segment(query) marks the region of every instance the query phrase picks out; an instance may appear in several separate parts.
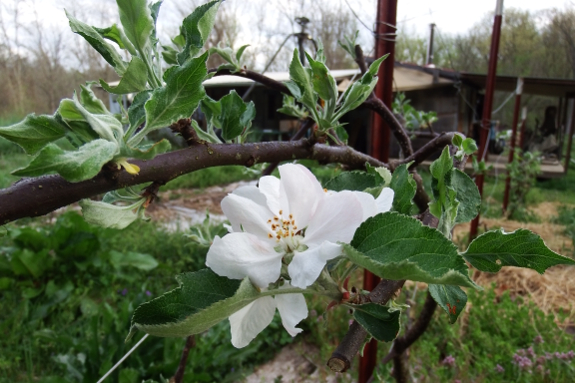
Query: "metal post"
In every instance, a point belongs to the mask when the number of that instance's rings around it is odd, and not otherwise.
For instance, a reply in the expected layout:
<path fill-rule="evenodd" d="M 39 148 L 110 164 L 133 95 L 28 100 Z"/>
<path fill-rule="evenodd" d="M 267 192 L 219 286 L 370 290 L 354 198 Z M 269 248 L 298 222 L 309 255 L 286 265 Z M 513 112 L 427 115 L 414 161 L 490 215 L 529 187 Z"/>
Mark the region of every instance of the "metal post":
<path fill-rule="evenodd" d="M 426 58 L 426 65 L 430 65 L 433 64 L 434 53 L 433 49 L 434 37 L 434 30 L 436 26 L 436 24 L 432 23 L 429 25 L 430 29 L 430 33 L 427 47 Z"/>
<path fill-rule="evenodd" d="M 518 78 L 517 80 L 516 97 L 514 109 L 513 119 L 512 126 L 512 132 L 508 162 L 509 164 L 513 161 L 516 143 L 517 133 L 517 127 L 519 120 L 519 114 L 521 101 L 521 97 L 523 89 L 523 78 Z M 503 203 L 503 211 L 506 212 L 508 205 L 509 201 L 510 183 L 510 176 L 508 171 L 508 174 L 506 180 L 504 196 Z"/>
<path fill-rule="evenodd" d="M 397 0 L 378 0 L 376 27 L 376 44 L 375 57 L 379 58 L 385 54 L 389 54 L 380 67 L 378 73 L 378 81 L 374 93 L 391 109 L 393 98 L 393 82 L 394 62 L 395 40 L 396 36 Z M 372 137 L 371 156 L 385 162 L 389 162 L 390 136 L 390 129 L 375 111 L 372 115 Z M 360 357 L 359 376 L 358 383 L 366 383 L 374 372 L 377 359 L 377 341 L 373 338 L 364 348 L 363 357 Z M 379 282 L 379 278 L 366 270 L 364 270 L 364 289 L 371 291 Z"/>
<path fill-rule="evenodd" d="M 300 33 L 295 34 L 298 40 L 298 46 L 301 64 L 305 66 L 306 58 L 304 45 L 305 41 L 312 38 L 307 34 L 305 30 L 307 24 L 311 21 L 305 17 L 299 17 L 295 20 L 301 27 Z"/>
<path fill-rule="evenodd" d="M 575 98 L 572 98 L 569 103 L 571 106 L 571 114 L 570 125 L 568 133 L 568 143 L 566 155 L 565 160 L 564 170 L 565 174 L 567 174 L 570 163 L 571 155 L 572 141 L 575 125 Z"/>
<path fill-rule="evenodd" d="M 480 161 L 487 158 L 486 152 L 488 133 L 490 129 L 492 108 L 497 66 L 497 60 L 499 45 L 502 20 L 503 6 L 503 0 L 497 0 L 491 43 L 487 80 L 483 110 L 479 149 L 480 157 Z M 472 221 L 470 229 L 470 241 L 477 236 L 478 227 L 480 215 L 478 214 L 476 218 Z M 478 174 L 475 179 L 480 195 L 482 195 L 483 190 L 484 178 L 484 174 Z"/>
<path fill-rule="evenodd" d="M 526 122 L 527 116 L 527 107 L 522 108 L 522 122 L 520 131 L 519 146 L 520 149 L 523 150 L 524 146 Z"/>
<path fill-rule="evenodd" d="M 390 54 L 383 62 L 379 69 L 378 76 L 379 79 L 375 89 L 375 93 L 390 109 L 392 104 L 393 98 L 392 90 L 393 86 L 394 56 L 396 32 L 397 0 L 378 0 L 378 8 L 376 26 L 376 48 L 375 57 L 378 58 L 386 54 Z M 376 158 L 384 162 L 389 162 L 390 128 L 375 111 L 372 115 L 372 138 L 371 155 Z"/>

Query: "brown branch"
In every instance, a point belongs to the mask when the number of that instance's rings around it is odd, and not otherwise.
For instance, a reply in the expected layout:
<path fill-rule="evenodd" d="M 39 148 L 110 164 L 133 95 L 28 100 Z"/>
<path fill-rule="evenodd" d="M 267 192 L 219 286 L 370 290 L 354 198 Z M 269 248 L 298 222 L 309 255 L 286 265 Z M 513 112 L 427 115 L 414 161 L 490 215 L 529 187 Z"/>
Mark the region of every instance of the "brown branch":
<path fill-rule="evenodd" d="M 402 164 L 413 162 L 410 166 L 410 169 L 413 169 L 419 165 L 428 158 L 435 153 L 442 150 L 445 146 L 450 145 L 454 136 L 461 133 L 453 132 L 446 133 L 444 132 L 427 143 L 416 152 L 404 159 L 390 162 L 390 167 L 393 169 Z"/>
<path fill-rule="evenodd" d="M 105 167 L 97 176 L 89 180 L 76 183 L 71 183 L 58 176 L 46 176 L 21 180 L 9 188 L 0 190 L 0 224 L 5 224 L 20 218 L 40 216 L 83 199 L 95 196 L 109 191 L 149 182 L 165 183 L 181 175 L 208 167 L 228 165 L 238 165 L 251 166 L 257 163 L 289 161 L 296 159 L 314 159 L 322 163 L 338 162 L 357 169 L 363 169 L 367 161 L 374 166 L 388 166 L 380 161 L 374 159 L 351 148 L 320 145 L 321 144 L 310 145 L 307 140 L 293 142 L 274 142 L 243 144 L 213 144 L 197 145 L 184 149 L 160 155 L 149 161 L 134 160 L 133 163 L 140 167 L 140 173 L 135 175 Z"/>
<path fill-rule="evenodd" d="M 379 114 L 384 121 L 388 124 L 402 149 L 405 155 L 409 156 L 413 154 L 413 150 L 409 136 L 403 126 L 389 108 L 372 92 L 371 96 L 362 105 Z M 362 49 L 358 44 L 355 47 L 356 58 L 355 60 L 359 67 L 362 74 L 366 73 L 368 69 L 365 60 Z"/>
<path fill-rule="evenodd" d="M 354 321 L 350 327 L 346 335 L 332 354 L 327 364 L 334 372 L 345 372 L 351 365 L 351 361 L 358 352 L 364 343 L 367 333 L 363 327 Z M 394 297 L 396 291 L 402 288 L 406 280 L 389 280 L 383 279 L 368 295 L 368 301 L 373 303 L 384 304 Z"/>
<path fill-rule="evenodd" d="M 227 69 L 217 70 L 219 69 L 210 69 L 208 73 L 214 73 L 215 76 L 227 75 L 231 75 L 250 79 L 263 85 L 271 89 L 273 89 L 291 96 L 291 93 L 287 87 L 281 82 L 271 79 L 271 78 L 256 72 L 246 69 L 242 69 L 241 71 L 233 73 Z"/>
<path fill-rule="evenodd" d="M 432 298 L 430 294 L 428 293 L 422 310 L 417 320 L 412 327 L 411 326 L 404 336 L 395 339 L 394 344 L 388 355 L 384 357 L 381 363 L 384 364 L 398 357 L 418 339 L 425 331 L 429 325 L 433 315 L 437 307 L 436 301 Z"/>
<path fill-rule="evenodd" d="M 186 342 L 184 347 L 178 367 L 174 376 L 170 379 L 169 383 L 182 383 L 188 357 L 190 350 L 195 347 L 195 335 L 191 335 L 186 338 Z"/>

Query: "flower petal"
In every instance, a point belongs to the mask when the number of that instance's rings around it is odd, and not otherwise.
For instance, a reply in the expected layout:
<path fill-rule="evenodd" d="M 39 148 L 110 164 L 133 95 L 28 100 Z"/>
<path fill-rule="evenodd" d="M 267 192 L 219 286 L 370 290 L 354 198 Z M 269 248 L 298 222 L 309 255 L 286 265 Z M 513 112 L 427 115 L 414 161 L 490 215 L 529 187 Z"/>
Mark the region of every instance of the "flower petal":
<path fill-rule="evenodd" d="M 245 231 L 256 235 L 261 238 L 268 238 L 268 234 L 272 232 L 267 222 L 273 215 L 267 206 L 264 195 L 255 187 L 244 187 L 236 193 L 229 194 L 222 201 L 221 206 L 224 213 L 232 225 L 233 231 L 238 232 Z"/>
<path fill-rule="evenodd" d="M 287 201 L 280 201 L 281 193 L 280 194 L 281 186 L 280 180 L 274 176 L 265 176 L 260 179 L 258 185 L 260 192 L 265 196 L 267 201 L 267 205 L 274 215 L 277 215 L 282 208 L 282 205 L 285 206 L 287 205 Z M 283 197 L 285 198 L 285 194 Z"/>
<path fill-rule="evenodd" d="M 394 190 L 390 188 L 383 188 L 380 194 L 376 199 L 375 201 L 377 206 L 377 213 L 381 213 L 390 211 L 392 206 L 394 195 Z"/>
<path fill-rule="evenodd" d="M 281 317 L 283 326 L 292 337 L 303 331 L 302 329 L 294 327 L 300 322 L 308 316 L 308 308 L 303 294 L 281 294 L 274 297 Z M 286 288 L 286 284 L 282 287 Z"/>
<path fill-rule="evenodd" d="M 253 284 L 260 288 L 264 288 L 279 278 L 281 270 L 281 261 L 283 254 L 276 252 L 270 242 L 263 241 L 256 236 L 248 233 L 230 233 L 222 238 L 216 237 L 208 252 L 206 259 L 206 265 L 213 270 L 216 274 L 233 279 L 242 279 L 248 276 Z"/>
<path fill-rule="evenodd" d="M 275 313 L 276 303 L 272 297 L 262 297 L 249 304 L 230 316 L 229 319 L 231 327 L 232 343 L 236 348 L 242 348 L 246 346 L 262 331 L 272 322 Z"/>
<path fill-rule="evenodd" d="M 325 196 L 312 218 L 306 231 L 303 243 L 309 246 L 318 245 L 325 241 L 336 242 L 349 242 L 353 237 L 355 231 L 364 220 L 364 214 L 363 207 L 359 199 L 354 192 L 348 191 L 344 191 L 334 194 Z"/>
<path fill-rule="evenodd" d="M 289 206 L 281 206 L 284 211 L 284 217 L 288 214 L 292 214 L 295 221 L 295 225 L 300 228 L 305 228 L 309 223 L 311 218 L 318 206 L 320 201 L 326 196 L 320 183 L 310 171 L 305 166 L 294 164 L 287 164 L 279 167 L 281 187 L 281 196 L 280 201 L 283 201 L 283 194 Z"/>
<path fill-rule="evenodd" d="M 301 252 L 294 251 L 294 256 L 288 267 L 288 272 L 291 278 L 291 285 L 300 288 L 304 289 L 313 284 L 319 276 L 327 261 L 332 259 L 340 255 L 342 251 L 341 245 L 329 242 L 326 241 L 319 246 L 310 247 L 308 250 Z"/>
<path fill-rule="evenodd" d="M 377 214 L 377 206 L 374 197 L 370 194 L 365 192 L 357 191 L 352 191 L 353 195 L 357 198 L 360 203 L 362 207 L 363 215 L 363 220 L 366 220 L 368 218 Z"/>

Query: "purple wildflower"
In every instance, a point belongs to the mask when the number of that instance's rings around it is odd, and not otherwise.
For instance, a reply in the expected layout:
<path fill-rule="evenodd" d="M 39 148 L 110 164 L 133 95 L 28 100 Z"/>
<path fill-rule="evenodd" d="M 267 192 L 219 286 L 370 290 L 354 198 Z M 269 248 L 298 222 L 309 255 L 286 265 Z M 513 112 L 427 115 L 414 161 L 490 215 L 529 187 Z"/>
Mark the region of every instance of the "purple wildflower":
<path fill-rule="evenodd" d="M 451 367 L 455 364 L 455 358 L 451 355 L 450 355 L 446 357 L 445 358 L 441 363 L 442 364 Z"/>
<path fill-rule="evenodd" d="M 495 370 L 497 371 L 495 372 L 502 373 L 505 371 L 504 367 L 499 364 L 497 364 Z"/>
<path fill-rule="evenodd" d="M 125 289 L 121 290 L 120 294 L 123 296 L 126 296 L 128 292 L 128 289 L 127 288 L 123 288 Z"/>
<path fill-rule="evenodd" d="M 147 289 L 145 293 L 147 296 L 151 296 L 153 294 L 148 290 Z"/>
<path fill-rule="evenodd" d="M 544 341 L 541 335 L 539 335 L 534 338 L 533 343 L 537 344 L 541 344 L 545 342 Z"/>

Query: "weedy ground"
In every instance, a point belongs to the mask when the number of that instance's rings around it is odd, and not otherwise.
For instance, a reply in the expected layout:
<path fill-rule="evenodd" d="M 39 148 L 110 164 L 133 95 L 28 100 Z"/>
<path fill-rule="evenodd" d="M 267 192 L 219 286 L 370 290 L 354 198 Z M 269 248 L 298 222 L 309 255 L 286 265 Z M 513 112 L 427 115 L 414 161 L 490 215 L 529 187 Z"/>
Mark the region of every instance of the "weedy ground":
<path fill-rule="evenodd" d="M 0 347 L 0 382 L 94 382 L 135 342 L 124 344 L 132 312 L 138 304 L 177 286 L 173 275 L 203 268 L 207 249 L 191 243 L 181 232 L 167 232 L 159 222 L 138 222 L 122 231 L 98 229 L 85 224 L 75 211 L 61 215 L 53 214 L 43 218 L 22 220 L 11 226 L 11 236 L 0 240 Z M 437 311 L 430 328 L 409 352 L 410 376 L 420 382 L 505 382 L 568 382 L 575 367 L 572 354 L 575 292 L 572 269 L 555 267 L 542 276 L 528 270 L 510 268 L 496 275 L 478 274 L 474 276 L 486 289 L 481 292 L 469 291 L 469 305 L 456 324 L 450 325 L 445 314 Z M 327 301 L 311 300 L 309 318 L 302 323 L 304 333 L 293 340 L 282 328 L 278 318 L 245 349 L 237 350 L 230 344 L 229 325 L 225 321 L 198 337 L 189 357 L 185 382 L 240 382 L 256 368 L 272 358 L 279 349 L 295 341 L 315 345 L 313 355 L 305 355 L 321 380 L 331 375 L 324 363 L 349 327 L 349 316 L 342 306 L 326 312 Z M 554 251 L 573 256 L 575 234 L 575 170 L 562 179 L 538 182 L 528 196 L 529 223 L 503 219 L 500 208 L 504 179 L 487 178 L 485 188 L 487 195 L 481 229 L 527 227 L 541 235 Z M 175 371 L 185 340 L 150 338 L 132 355 L 118 372 L 112 375 L 110 382 L 132 383 L 149 378 L 171 377 Z M 171 182 L 163 190 L 159 204 L 194 200 L 209 200 L 208 205 L 217 206 L 226 193 L 214 193 L 210 186 L 258 178 L 261 167 L 251 172 L 239 167 L 221 167 L 199 171 Z M 26 155 L 11 144 L 0 140 L 0 187 L 5 187 L 16 180 L 8 171 L 26 163 Z M 413 305 L 404 321 L 413 321 L 425 297 L 425 285 L 410 284 L 398 299 Z M 144 269 L 117 261 L 127 254 L 144 254 L 150 268 Z M 338 166 L 320 167 L 306 162 L 323 182 L 342 170 Z M 456 230 L 454 238 L 463 245 L 466 241 L 466 225 Z M 377 367 L 382 381 L 389 381 L 389 365 Z M 379 355 L 384 356 L 390 345 L 381 343 Z M 305 354 L 306 345 L 291 348 Z M 281 372 L 268 381 L 282 381 Z M 224 229 L 218 225 L 212 232 L 223 234 Z M 354 282 L 358 287 L 362 280 L 358 273 Z M 150 257 L 158 262 L 156 268 L 149 263 Z M 426 171 L 421 171 L 424 180 L 429 180 Z M 356 378 L 355 368 L 349 373 Z"/>

